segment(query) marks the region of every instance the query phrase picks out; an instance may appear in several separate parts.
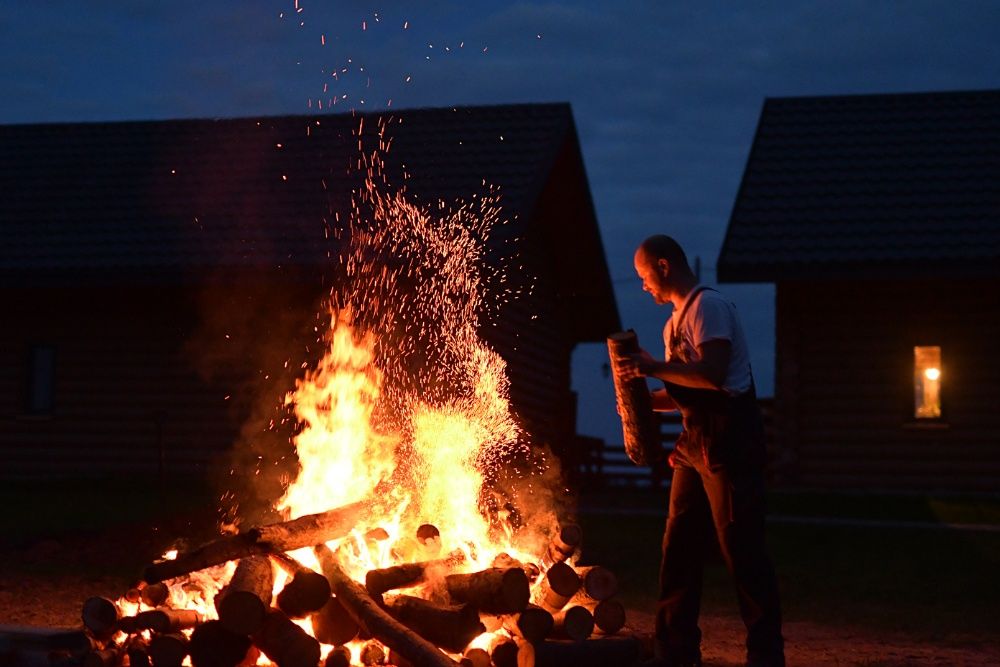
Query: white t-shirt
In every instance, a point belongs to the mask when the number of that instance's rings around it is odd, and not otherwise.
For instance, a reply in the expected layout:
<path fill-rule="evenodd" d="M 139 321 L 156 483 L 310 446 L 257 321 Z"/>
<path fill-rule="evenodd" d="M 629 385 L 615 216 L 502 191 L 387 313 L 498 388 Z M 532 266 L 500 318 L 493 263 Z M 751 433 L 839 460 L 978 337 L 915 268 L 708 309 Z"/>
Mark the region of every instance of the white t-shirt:
<path fill-rule="evenodd" d="M 734 304 L 714 289 L 706 289 L 698 293 L 688 307 L 681 324 L 680 339 L 684 357 L 689 360 L 699 360 L 698 346 L 710 340 L 729 340 L 731 345 L 731 354 L 723 390 L 732 395 L 740 395 L 750 390 L 752 379 L 748 345 Z M 676 316 L 684 310 L 685 303 L 681 303 L 664 327 L 663 335 L 666 361 L 671 359 L 670 341 L 674 330 Z"/>

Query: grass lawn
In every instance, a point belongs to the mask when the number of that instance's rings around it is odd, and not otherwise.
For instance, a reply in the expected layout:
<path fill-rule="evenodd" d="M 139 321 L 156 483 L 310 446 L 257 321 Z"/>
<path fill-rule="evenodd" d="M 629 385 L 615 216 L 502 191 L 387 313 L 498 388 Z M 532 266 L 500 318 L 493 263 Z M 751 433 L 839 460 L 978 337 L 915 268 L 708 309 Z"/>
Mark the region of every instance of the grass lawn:
<path fill-rule="evenodd" d="M 788 620 L 805 620 L 906 634 L 933 641 L 977 641 L 1000 637 L 1000 533 L 773 523 L 768 525 L 768 542 L 779 578 L 784 614 Z M 654 609 L 663 517 L 630 514 L 624 507 L 619 515 L 581 513 L 580 521 L 585 530 L 584 561 L 605 565 L 617 571 L 628 606 L 650 611 Z M 1000 501 L 989 499 L 931 498 L 920 496 L 847 496 L 801 492 L 776 494 L 771 503 L 773 513 L 846 518 L 980 523 L 998 522 Z M 719 557 L 706 569 L 705 609 L 737 614 L 733 587 Z M 621 505 L 624 496 L 643 507 L 666 506 L 666 492 L 626 491 L 591 495 L 585 502 L 598 507 L 603 494 L 613 495 L 607 505 Z"/>

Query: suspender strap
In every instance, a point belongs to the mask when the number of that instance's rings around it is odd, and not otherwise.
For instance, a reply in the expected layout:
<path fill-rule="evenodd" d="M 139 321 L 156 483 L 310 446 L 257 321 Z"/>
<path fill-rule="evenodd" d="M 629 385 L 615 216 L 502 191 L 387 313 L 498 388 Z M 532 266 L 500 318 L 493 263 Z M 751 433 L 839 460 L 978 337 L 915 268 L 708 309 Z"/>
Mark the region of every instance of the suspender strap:
<path fill-rule="evenodd" d="M 677 314 L 677 318 L 672 329 L 670 341 L 671 356 L 680 337 L 680 329 L 689 307 L 700 293 L 708 290 L 715 291 L 713 288 L 702 285 L 698 285 L 692 290 L 681 309 Z"/>

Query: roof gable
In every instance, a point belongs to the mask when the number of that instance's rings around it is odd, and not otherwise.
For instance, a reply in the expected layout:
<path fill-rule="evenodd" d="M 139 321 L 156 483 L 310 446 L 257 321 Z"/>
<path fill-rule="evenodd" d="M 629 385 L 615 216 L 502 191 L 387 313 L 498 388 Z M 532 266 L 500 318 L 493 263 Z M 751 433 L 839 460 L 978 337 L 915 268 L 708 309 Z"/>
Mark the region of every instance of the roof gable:
<path fill-rule="evenodd" d="M 934 268 L 970 273 L 995 272 L 1000 255 L 1000 91 L 768 99 L 765 103 L 718 264 L 720 281 L 772 281 L 808 277 L 873 276 L 910 277 Z"/>

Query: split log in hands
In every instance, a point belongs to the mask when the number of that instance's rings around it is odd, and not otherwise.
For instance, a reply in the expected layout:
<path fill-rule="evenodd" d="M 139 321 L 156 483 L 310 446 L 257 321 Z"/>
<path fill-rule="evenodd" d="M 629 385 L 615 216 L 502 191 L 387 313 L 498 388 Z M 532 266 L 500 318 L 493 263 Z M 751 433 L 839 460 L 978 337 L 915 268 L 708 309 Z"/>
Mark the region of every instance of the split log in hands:
<path fill-rule="evenodd" d="M 661 461 L 665 453 L 661 445 L 659 427 L 655 419 L 649 390 L 644 377 L 634 377 L 627 380 L 621 378 L 620 358 L 636 353 L 640 350 L 636 334 L 632 331 L 613 333 L 607 340 L 608 349 L 614 383 L 618 411 L 622 421 L 625 450 L 631 460 L 637 465 L 652 465 Z"/>
<path fill-rule="evenodd" d="M 343 537 L 367 514 L 367 505 L 358 502 L 321 513 L 304 516 L 294 520 L 252 528 L 244 533 L 218 538 L 192 551 L 177 555 L 176 559 L 157 562 L 147 567 L 142 576 L 147 583 L 159 582 L 234 560 L 238 560 L 248 556 L 291 551 Z"/>
<path fill-rule="evenodd" d="M 431 643 L 395 620 L 373 600 L 364 587 L 354 581 L 343 571 L 332 551 L 324 544 L 313 547 L 324 574 L 328 577 L 334 593 L 354 619 L 371 635 L 415 664 L 428 667 L 455 667 L 455 663 Z"/>

